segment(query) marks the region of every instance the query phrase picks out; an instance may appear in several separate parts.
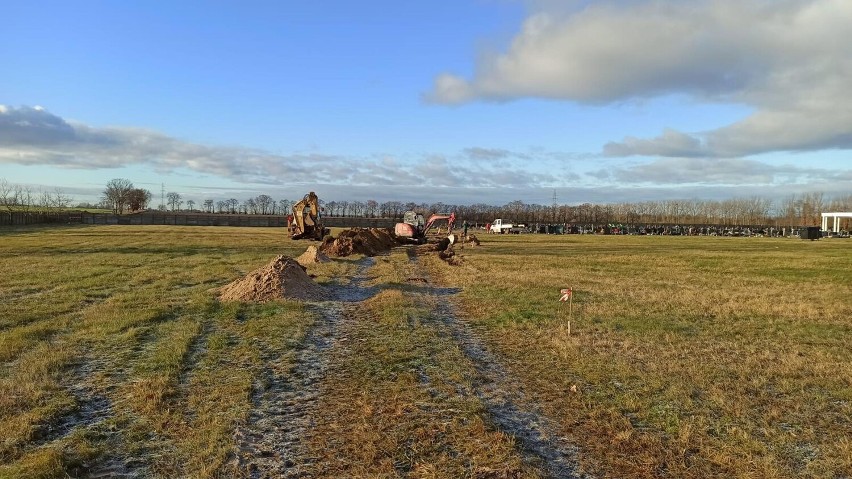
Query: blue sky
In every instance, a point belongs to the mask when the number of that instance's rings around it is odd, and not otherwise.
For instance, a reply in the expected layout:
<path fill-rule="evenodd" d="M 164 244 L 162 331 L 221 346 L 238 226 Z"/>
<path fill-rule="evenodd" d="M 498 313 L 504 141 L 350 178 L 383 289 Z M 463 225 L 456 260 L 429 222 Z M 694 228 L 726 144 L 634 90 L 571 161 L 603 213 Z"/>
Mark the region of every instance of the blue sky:
<path fill-rule="evenodd" d="M 322 199 L 504 204 L 513 200 L 549 204 L 555 191 L 561 203 L 636 201 L 761 195 L 774 198 L 813 190 L 841 196 L 852 192 L 852 53 L 852 3 L 844 0 L 784 0 L 606 1 L 268 2 L 21 2 L 5 1 L 0 46 L 0 177 L 12 183 L 62 189 L 80 200 L 93 200 L 109 179 L 124 177 L 159 194 L 160 184 L 193 200 L 253 197 L 262 193 L 293 200 L 314 189 Z"/>

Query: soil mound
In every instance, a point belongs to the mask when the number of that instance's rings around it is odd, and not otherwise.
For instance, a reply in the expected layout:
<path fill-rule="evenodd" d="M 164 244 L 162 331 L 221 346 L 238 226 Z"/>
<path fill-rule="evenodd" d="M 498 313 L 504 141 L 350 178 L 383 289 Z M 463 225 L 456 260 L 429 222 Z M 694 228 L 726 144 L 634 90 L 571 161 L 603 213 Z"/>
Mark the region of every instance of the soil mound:
<path fill-rule="evenodd" d="M 362 254 L 366 256 L 373 256 L 390 250 L 391 248 L 400 244 L 393 232 L 389 229 L 369 228 L 371 229 L 355 228 L 341 231 L 337 238 L 326 237 L 319 249 L 321 252 L 333 257 L 344 257 L 353 254 Z"/>
<path fill-rule="evenodd" d="M 456 256 L 456 255 L 452 247 L 451 247 L 439 252 L 438 257 L 452 266 L 459 266 L 465 263 L 461 256 Z"/>
<path fill-rule="evenodd" d="M 291 257 L 279 255 L 265 266 L 251 272 L 244 277 L 233 282 L 221 288 L 219 299 L 225 301 L 265 302 L 277 299 L 322 300 L 327 297 L 326 291 L 320 286 L 314 283 L 306 273 L 304 267 Z"/>
<path fill-rule="evenodd" d="M 307 248 L 305 252 L 295 260 L 301 265 L 306 266 L 310 264 L 323 263 L 331 261 L 331 259 L 325 254 L 319 251 L 316 246 L 312 245 Z"/>

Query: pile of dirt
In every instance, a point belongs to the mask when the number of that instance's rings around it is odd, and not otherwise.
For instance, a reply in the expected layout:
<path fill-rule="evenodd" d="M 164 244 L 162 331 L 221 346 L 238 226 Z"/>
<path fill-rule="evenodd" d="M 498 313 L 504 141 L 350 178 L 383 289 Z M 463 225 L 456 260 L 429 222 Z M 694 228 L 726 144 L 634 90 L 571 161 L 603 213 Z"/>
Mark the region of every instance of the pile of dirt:
<path fill-rule="evenodd" d="M 474 235 L 473 236 L 472 234 L 465 237 L 465 243 L 474 246 L 480 246 L 481 244 L 480 240 Z"/>
<path fill-rule="evenodd" d="M 357 228 L 341 231 L 337 238 L 327 237 L 319 248 L 320 252 L 324 253 L 332 257 L 343 257 L 355 254 L 362 254 L 366 256 L 374 256 L 388 251 L 393 247 L 398 246 L 400 243 L 391 229 L 370 228 L 370 229 Z"/>
<path fill-rule="evenodd" d="M 459 266 L 465 263 L 461 256 L 456 256 L 453 247 L 448 248 L 439 252 L 439 258 L 445 261 L 452 266 Z"/>
<path fill-rule="evenodd" d="M 295 260 L 301 265 L 306 266 L 310 264 L 325 263 L 332 260 L 325 254 L 319 251 L 316 246 L 312 245 L 307 248 L 305 252 Z"/>
<path fill-rule="evenodd" d="M 244 277 L 233 282 L 221 288 L 219 299 L 225 301 L 264 302 L 277 299 L 292 299 L 314 301 L 326 299 L 328 294 L 322 287 L 314 283 L 305 271 L 304 267 L 291 257 L 279 255 L 265 266 L 253 271 Z"/>

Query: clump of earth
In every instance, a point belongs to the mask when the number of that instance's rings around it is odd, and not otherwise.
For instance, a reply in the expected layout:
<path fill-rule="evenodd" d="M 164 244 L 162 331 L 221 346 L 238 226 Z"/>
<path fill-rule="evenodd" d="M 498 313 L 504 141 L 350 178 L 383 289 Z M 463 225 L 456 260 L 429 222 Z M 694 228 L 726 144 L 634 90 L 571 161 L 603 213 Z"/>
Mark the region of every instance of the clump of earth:
<path fill-rule="evenodd" d="M 419 256 L 437 252 L 438 253 L 438 257 L 452 266 L 460 266 L 464 264 L 464 258 L 460 255 L 456 255 L 454 247 L 455 241 L 456 241 L 461 239 L 451 235 L 451 236 L 443 239 L 436 243 L 432 243 L 419 246 L 415 249 L 415 254 Z"/>
<path fill-rule="evenodd" d="M 328 294 L 323 288 L 315 283 L 307 274 L 304 266 L 291 257 L 279 255 L 266 265 L 249 273 L 243 278 L 236 280 L 220 289 L 219 300 L 226 301 L 265 302 L 280 299 L 292 299 L 308 301 L 319 301 L 327 298 Z"/>
<path fill-rule="evenodd" d="M 362 254 L 366 256 L 374 256 L 388 251 L 392 248 L 400 244 L 391 229 L 371 228 L 367 229 L 361 228 L 352 228 L 341 232 L 337 238 L 326 237 L 319 249 L 321 253 L 324 253 L 332 257 L 343 257 L 355 254 Z"/>
<path fill-rule="evenodd" d="M 306 250 L 303 254 L 296 258 L 296 261 L 301 265 L 306 267 L 311 264 L 324 263 L 331 261 L 331 259 L 327 255 L 323 253 L 318 250 L 317 246 L 311 245 Z"/>

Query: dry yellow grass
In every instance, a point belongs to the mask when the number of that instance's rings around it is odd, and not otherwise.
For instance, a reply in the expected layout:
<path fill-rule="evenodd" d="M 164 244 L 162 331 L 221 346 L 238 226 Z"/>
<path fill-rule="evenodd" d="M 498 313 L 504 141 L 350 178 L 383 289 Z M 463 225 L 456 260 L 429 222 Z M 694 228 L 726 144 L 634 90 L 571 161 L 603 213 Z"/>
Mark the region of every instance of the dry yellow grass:
<path fill-rule="evenodd" d="M 482 247 L 464 249 L 465 265 L 453 268 L 431 256 L 420 257 L 434 280 L 462 291 L 439 300 L 452 302 L 527 393 L 579 448 L 582 465 L 600 477 L 842 477 L 852 475 L 852 302 L 852 256 L 848 240 L 805 242 L 778 239 L 563 236 L 486 236 Z M 299 303 L 284 301 L 262 305 L 218 304 L 213 290 L 282 254 L 298 256 L 309 243 L 288 241 L 283 229 L 101 226 L 0 230 L 0 354 L 0 477 L 66 477 L 129 460 L 151 474 L 172 477 L 227 475 L 235 427 L 245 422 L 264 369 L 285 376 L 315 317 Z M 535 477 L 536 469 L 524 461 L 514 438 L 496 429 L 480 399 L 470 392 L 474 366 L 444 326 L 435 321 L 433 300 L 419 295 L 418 273 L 402 251 L 379 259 L 368 273 L 379 293 L 362 305 L 351 305 L 340 334 L 347 339 L 328 352 L 331 362 L 316 406 L 322 414 L 306 443 L 321 461 L 314 469 L 319 477 Z M 346 259 L 310 268 L 319 283 L 345 282 L 355 263 Z M 571 336 L 557 312 L 558 289 L 573 285 L 575 297 Z"/>
<path fill-rule="evenodd" d="M 485 247 L 466 250 L 466 267 L 450 270 L 435 261 L 432 271 L 448 284 L 463 287 L 462 299 L 467 316 L 506 359 L 511 367 L 583 449 L 584 464 L 606 477 L 835 477 L 852 474 L 848 437 L 852 437 L 852 302 L 852 257 L 848 241 L 807 242 L 748 238 L 581 237 L 490 237 Z M 571 285 L 575 291 L 573 334 L 568 337 L 563 318 L 557 316 L 558 289 Z M 580 394 L 569 393 L 575 384 Z"/>
<path fill-rule="evenodd" d="M 405 254 L 397 254 L 391 259 L 381 259 L 375 280 L 386 288 L 347 317 L 345 329 L 346 346 L 337 352 L 336 365 L 325 382 L 317 416 L 318 423 L 310 438 L 312 449 L 319 459 L 313 477 L 423 477 L 430 478 L 469 477 L 492 478 L 538 477 L 536 470 L 522 463 L 512 437 L 492 428 L 477 396 L 461 393 L 473 375 L 472 366 L 436 319 L 431 317 L 429 305 L 410 288 L 394 273 L 407 269 Z"/>
<path fill-rule="evenodd" d="M 35 228 L 0 231 L 0 294 L 4 299 L 0 305 L 0 422 L 0 477 L 60 477 L 83 474 L 97 462 L 109 466 L 127 461 L 143 466 L 147 472 L 167 476 L 210 476 L 219 468 L 233 448 L 231 433 L 249 411 L 251 386 L 263 363 L 260 349 L 270 344 L 285 358 L 313 319 L 298 304 L 285 302 L 259 306 L 219 305 L 211 288 L 221 286 L 279 254 L 299 255 L 307 245 L 290 241 L 282 229 L 139 227 L 95 227 Z"/>

